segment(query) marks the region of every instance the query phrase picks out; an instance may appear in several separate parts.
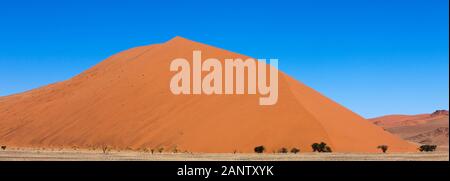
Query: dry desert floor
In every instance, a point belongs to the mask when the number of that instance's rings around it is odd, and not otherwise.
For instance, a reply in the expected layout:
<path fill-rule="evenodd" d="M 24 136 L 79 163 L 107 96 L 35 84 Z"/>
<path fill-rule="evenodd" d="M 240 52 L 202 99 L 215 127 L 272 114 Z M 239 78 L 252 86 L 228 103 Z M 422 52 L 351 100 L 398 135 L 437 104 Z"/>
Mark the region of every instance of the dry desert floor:
<path fill-rule="evenodd" d="M 417 153 L 389 153 L 385 154 L 379 153 L 319 153 L 277 154 L 245 154 L 241 153 L 233 154 L 190 153 L 150 153 L 131 151 L 112 151 L 105 154 L 99 150 L 44 150 L 22 149 L 0 150 L 0 161 L 235 161 L 320 161 L 449 161 L 449 152 Z"/>

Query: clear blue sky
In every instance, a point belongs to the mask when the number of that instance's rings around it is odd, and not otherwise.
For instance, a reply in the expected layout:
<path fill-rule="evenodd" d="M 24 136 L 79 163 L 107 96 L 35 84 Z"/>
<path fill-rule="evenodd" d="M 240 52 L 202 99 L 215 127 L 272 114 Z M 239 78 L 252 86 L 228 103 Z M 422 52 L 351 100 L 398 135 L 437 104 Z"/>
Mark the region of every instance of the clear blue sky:
<path fill-rule="evenodd" d="M 177 35 L 258 58 L 279 58 L 280 69 L 354 111 L 366 117 L 372 117 L 392 113 L 411 114 L 431 112 L 437 109 L 448 109 L 449 89 L 449 16 L 448 0 L 384 0 L 324 1 L 318 0 L 290 1 L 278 0 L 245 2 L 236 0 L 218 1 L 176 1 L 172 0 L 148 1 L 80 1 L 38 1 L 7 0 L 0 3 L 0 96 L 16 93 L 67 79 L 96 64 L 111 55 L 123 50 L 137 46 L 163 42 Z"/>

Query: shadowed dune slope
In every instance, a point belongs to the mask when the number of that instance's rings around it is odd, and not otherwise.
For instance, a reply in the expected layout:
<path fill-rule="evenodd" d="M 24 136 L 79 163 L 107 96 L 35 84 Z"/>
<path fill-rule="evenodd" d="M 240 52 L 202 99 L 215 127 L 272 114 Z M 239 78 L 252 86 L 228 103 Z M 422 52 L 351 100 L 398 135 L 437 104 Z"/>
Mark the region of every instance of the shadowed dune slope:
<path fill-rule="evenodd" d="M 303 84 L 280 72 L 279 77 L 279 94 L 278 103 L 273 106 L 259 106 L 259 95 L 174 95 L 170 92 L 169 85 L 170 80 L 175 73 L 169 71 L 169 65 L 173 59 L 182 57 L 192 61 L 192 50 L 202 50 L 202 59 L 215 57 L 222 61 L 226 58 L 248 58 L 242 55 L 188 40 L 179 36 L 165 43 L 133 48 L 114 55 L 90 69 L 68 80 L 18 94 L 0 98 L 0 144 L 21 147 L 80 147 L 87 148 L 107 146 L 117 149 L 163 148 L 167 151 L 175 150 L 194 152 L 252 152 L 255 146 L 264 145 L 269 153 L 282 147 L 298 147 L 302 152 L 311 151 L 311 143 L 324 141 L 336 152 L 379 152 L 376 147 L 382 144 L 390 145 L 389 151 L 395 152 L 416 151 L 415 146 L 393 135 Z"/>

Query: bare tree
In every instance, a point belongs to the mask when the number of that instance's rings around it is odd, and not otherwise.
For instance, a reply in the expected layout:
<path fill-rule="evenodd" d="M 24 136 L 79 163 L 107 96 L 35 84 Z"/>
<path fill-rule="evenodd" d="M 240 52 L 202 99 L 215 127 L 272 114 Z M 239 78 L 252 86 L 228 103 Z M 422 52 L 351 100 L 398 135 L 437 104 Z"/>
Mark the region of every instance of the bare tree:
<path fill-rule="evenodd" d="M 103 154 L 106 154 L 107 153 L 109 149 L 108 146 L 103 146 L 102 148 Z"/>
<path fill-rule="evenodd" d="M 386 153 L 388 149 L 388 146 L 386 145 L 379 145 L 377 148 L 382 150 L 383 153 Z"/>

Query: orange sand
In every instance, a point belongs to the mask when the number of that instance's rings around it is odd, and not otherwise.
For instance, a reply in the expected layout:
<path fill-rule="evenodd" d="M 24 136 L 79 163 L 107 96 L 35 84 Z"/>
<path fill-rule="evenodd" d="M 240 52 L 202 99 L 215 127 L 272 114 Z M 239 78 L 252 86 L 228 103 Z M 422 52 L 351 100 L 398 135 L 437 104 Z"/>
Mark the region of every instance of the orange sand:
<path fill-rule="evenodd" d="M 97 65 L 72 79 L 36 89 L 23 93 L 0 98 L 0 144 L 21 147 L 98 147 L 105 145 L 118 149 L 127 148 L 164 148 L 168 150 L 174 149 L 192 152 L 252 152 L 255 146 L 264 145 L 269 152 L 284 147 L 290 148 L 295 147 L 300 148 L 302 152 L 311 151 L 311 143 L 324 141 L 336 152 L 379 152 L 377 146 L 382 144 L 389 145 L 389 152 L 417 151 L 415 146 L 387 132 L 356 114 L 303 84 L 280 72 L 279 79 L 279 94 L 278 103 L 274 106 L 262 106 L 258 105 L 259 95 L 174 95 L 170 92 L 169 83 L 174 73 L 169 71 L 170 62 L 175 58 L 184 57 L 191 59 L 193 50 L 202 50 L 203 60 L 210 57 L 218 58 L 222 61 L 226 58 L 247 58 L 245 56 L 177 37 L 165 43 L 134 48 L 114 55 Z"/>

